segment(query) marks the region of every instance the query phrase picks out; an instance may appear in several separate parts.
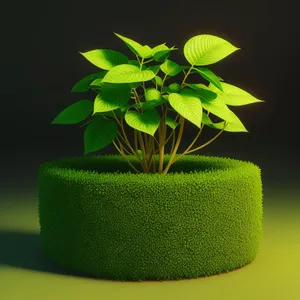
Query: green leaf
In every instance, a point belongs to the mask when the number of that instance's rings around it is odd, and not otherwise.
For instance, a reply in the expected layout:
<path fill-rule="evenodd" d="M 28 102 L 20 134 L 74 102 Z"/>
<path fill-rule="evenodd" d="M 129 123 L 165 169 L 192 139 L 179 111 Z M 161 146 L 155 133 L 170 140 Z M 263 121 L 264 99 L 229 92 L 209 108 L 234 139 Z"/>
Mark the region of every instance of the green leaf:
<path fill-rule="evenodd" d="M 247 131 L 241 121 L 236 115 L 233 111 L 231 111 L 220 97 L 218 97 L 215 99 L 210 101 L 202 100 L 202 107 L 211 113 L 215 115 L 228 122 L 228 124 L 226 127 L 225 131 Z M 219 129 L 222 129 L 222 122 L 218 123 L 214 123 L 214 126 Z"/>
<path fill-rule="evenodd" d="M 117 83 L 131 83 L 148 81 L 155 77 L 155 74 L 150 70 L 142 70 L 142 71 L 137 67 L 133 65 L 125 64 L 121 65 L 119 65 L 115 67 L 108 71 L 108 72 L 105 76 L 102 81 L 104 82 Z"/>
<path fill-rule="evenodd" d="M 183 49 L 184 55 L 187 60 L 191 65 L 202 66 L 209 65 L 217 62 L 221 60 L 236 51 L 241 49 L 234 46 L 230 43 L 222 38 L 211 35 L 204 34 L 202 35 L 198 35 L 193 37 L 186 42 Z"/>
<path fill-rule="evenodd" d="M 156 61 L 161 62 L 165 61 L 165 59 L 167 59 L 171 51 L 175 50 L 171 48 L 171 49 L 166 46 L 165 43 L 160 45 L 159 45 L 153 48 L 152 55 L 152 56 Z"/>
<path fill-rule="evenodd" d="M 157 89 L 153 88 L 147 88 L 145 91 L 145 97 L 146 101 L 159 100 L 161 99 L 161 94 Z"/>
<path fill-rule="evenodd" d="M 155 82 L 158 86 L 162 86 L 162 78 L 158 76 L 155 76 Z"/>
<path fill-rule="evenodd" d="M 169 116 L 166 116 L 166 123 L 170 128 L 174 129 L 180 124 L 177 122 Z"/>
<path fill-rule="evenodd" d="M 93 109 L 93 105 L 92 101 L 88 100 L 84 99 L 86 100 L 80 100 L 74 103 L 59 113 L 56 117 L 52 122 L 51 124 L 75 124 L 80 122 L 84 120 L 92 113 Z"/>
<path fill-rule="evenodd" d="M 234 121 L 236 122 L 225 122 L 227 123 L 225 127 L 224 131 L 233 132 L 248 132 L 247 130 L 239 119 L 238 118 Z M 217 129 L 223 129 L 224 127 L 225 121 L 214 123 L 212 122 L 208 115 L 203 112 L 203 114 L 202 123 L 212 128 Z"/>
<path fill-rule="evenodd" d="M 160 68 L 160 65 L 153 65 L 155 66 L 151 66 L 146 69 L 151 71 L 156 75 L 157 74 Z"/>
<path fill-rule="evenodd" d="M 145 59 L 145 58 L 149 58 L 152 57 L 152 49 L 147 45 L 143 46 L 137 42 L 136 42 L 133 40 L 116 33 L 113 33 L 122 40 L 128 47 L 133 53 Z"/>
<path fill-rule="evenodd" d="M 100 80 L 100 82 L 107 72 L 108 71 L 100 71 L 102 72 L 95 73 L 84 77 L 75 84 L 72 89 L 71 92 L 86 92 L 89 90 L 91 82 L 92 82 L 96 79 Z"/>
<path fill-rule="evenodd" d="M 151 54 L 153 58 L 155 54 L 159 52 L 169 50 L 169 46 L 168 48 L 165 44 L 167 43 L 162 43 L 164 44 L 161 44 L 157 46 L 156 46 L 152 49 L 152 53 Z"/>
<path fill-rule="evenodd" d="M 177 93 L 173 93 L 169 94 L 169 102 L 172 107 L 182 116 L 198 127 L 200 128 L 201 124 L 202 116 L 202 109 L 201 102 L 197 95 L 195 91 L 189 90 L 181 90 L 183 91 L 179 94 Z"/>
<path fill-rule="evenodd" d="M 136 66 L 140 69 L 140 65 L 138 61 L 136 60 L 130 60 L 129 59 L 128 64 Z M 142 65 L 142 70 L 146 70 L 147 68 L 147 66 L 146 65 Z"/>
<path fill-rule="evenodd" d="M 196 70 L 197 70 L 202 77 L 207 80 L 220 90 L 223 91 L 222 85 L 217 75 L 215 75 L 212 71 L 207 68 L 202 67 L 200 68 L 192 68 Z"/>
<path fill-rule="evenodd" d="M 118 127 L 117 123 L 115 121 L 106 119 L 103 116 L 99 115 L 94 117 L 94 119 L 88 125 L 85 130 L 84 135 L 84 155 L 88 154 L 88 153 L 97 151 L 105 147 L 111 143 L 115 139 L 117 135 Z"/>
<path fill-rule="evenodd" d="M 127 84 L 116 84 L 106 83 L 103 87 L 102 85 L 101 91 L 97 96 L 95 99 L 94 104 L 94 112 L 93 114 L 100 112 L 112 111 L 113 110 L 119 108 L 127 103 L 130 98 L 131 91 L 131 87 Z"/>
<path fill-rule="evenodd" d="M 217 95 L 216 93 L 212 91 L 207 87 L 203 84 L 185 84 L 195 90 L 199 96 L 202 101 L 205 100 L 209 101 L 214 99 L 218 96 Z"/>
<path fill-rule="evenodd" d="M 142 108 L 144 110 L 152 110 L 156 107 L 166 102 L 165 99 L 162 98 L 158 100 L 152 100 L 145 102 L 140 102 L 133 105 L 130 107 L 135 107 Z"/>
<path fill-rule="evenodd" d="M 131 106 L 127 104 L 125 105 L 124 105 L 119 108 L 112 111 L 102 112 L 98 113 L 100 112 L 94 114 L 93 116 L 103 115 L 108 116 L 114 118 L 114 113 L 117 117 L 122 118 L 124 117 L 127 110 L 131 107 Z"/>
<path fill-rule="evenodd" d="M 209 100 L 203 99 L 201 101 L 202 103 L 202 107 L 211 113 L 226 121 L 231 122 L 229 121 L 234 121 L 236 116 L 234 114 L 227 106 L 222 100 L 220 97 L 218 97 L 213 100 Z"/>
<path fill-rule="evenodd" d="M 178 83 L 175 82 L 173 83 L 168 86 L 170 91 L 175 93 L 179 93 L 181 90 L 181 85 Z"/>
<path fill-rule="evenodd" d="M 141 83 L 142 82 L 138 82 L 136 83 L 129 83 L 129 84 L 132 89 L 136 89 Z"/>
<path fill-rule="evenodd" d="M 90 83 L 90 87 L 96 88 L 94 87 L 96 87 L 100 89 L 101 87 L 105 85 L 106 84 L 102 82 L 103 78 L 99 78 L 101 79 L 96 79 Z"/>
<path fill-rule="evenodd" d="M 180 66 L 176 63 L 170 60 L 165 60 L 165 62 L 164 63 L 160 65 L 160 68 L 166 75 L 171 76 L 175 76 L 181 72 L 181 71 L 190 67 L 186 66 Z"/>
<path fill-rule="evenodd" d="M 224 131 L 233 132 L 248 132 L 248 131 L 239 119 L 238 121 L 234 122 L 228 122 L 224 130 Z M 219 123 L 215 123 L 214 126 L 215 126 L 219 129 L 223 129 L 224 124 L 223 123 L 225 122 L 221 122 Z"/>
<path fill-rule="evenodd" d="M 247 92 L 240 88 L 224 82 L 222 82 L 223 89 L 223 93 L 217 90 L 214 86 L 210 84 L 209 88 L 217 93 L 222 98 L 225 103 L 225 104 L 233 106 L 240 106 L 261 102 L 266 102 L 264 101 L 256 98 Z"/>
<path fill-rule="evenodd" d="M 167 101 L 169 101 L 169 95 L 162 95 L 163 98 Z"/>
<path fill-rule="evenodd" d="M 160 116 L 159 114 L 156 110 L 150 111 L 151 110 L 141 113 L 134 111 L 128 111 L 125 115 L 125 120 L 128 125 L 135 129 L 153 136 L 158 128 L 160 123 Z"/>
<path fill-rule="evenodd" d="M 119 52 L 113 50 L 105 49 L 96 49 L 98 50 L 94 50 L 86 52 L 78 52 L 82 55 L 89 61 L 96 66 L 100 68 L 105 70 L 109 70 L 115 66 L 118 65 L 122 64 L 126 64 L 128 62 L 128 58 L 123 54 Z"/>

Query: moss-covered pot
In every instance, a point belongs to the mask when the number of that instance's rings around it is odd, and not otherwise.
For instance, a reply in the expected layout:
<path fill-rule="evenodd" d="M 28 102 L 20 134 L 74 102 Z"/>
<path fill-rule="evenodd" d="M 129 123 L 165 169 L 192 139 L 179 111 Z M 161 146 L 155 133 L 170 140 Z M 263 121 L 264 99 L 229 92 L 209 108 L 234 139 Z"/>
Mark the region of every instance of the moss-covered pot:
<path fill-rule="evenodd" d="M 260 168 L 252 163 L 228 158 L 192 155 L 185 155 L 171 167 L 168 174 L 135 174 L 120 155 L 105 155 L 67 158 L 46 162 L 40 166 L 38 181 L 40 233 L 43 248 L 47 256 L 55 263 L 69 270 L 76 271 L 97 277 L 121 280 L 160 280 L 192 278 L 228 272 L 251 262 L 259 251 L 262 239 L 263 224 L 262 185 Z M 135 157 L 128 157 L 134 165 L 139 166 Z M 165 162 L 169 160 L 169 155 L 165 155 Z"/>

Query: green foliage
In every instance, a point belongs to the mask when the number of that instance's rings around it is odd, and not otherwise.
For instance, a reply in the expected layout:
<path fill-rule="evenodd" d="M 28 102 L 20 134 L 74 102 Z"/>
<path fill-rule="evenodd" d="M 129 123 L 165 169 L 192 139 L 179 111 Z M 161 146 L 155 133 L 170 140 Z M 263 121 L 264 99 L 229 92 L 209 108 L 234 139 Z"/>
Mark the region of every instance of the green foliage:
<path fill-rule="evenodd" d="M 87 126 L 84 133 L 84 155 L 85 155 L 91 152 L 94 152 L 103 148 L 110 144 L 117 136 L 117 129 L 118 129 L 116 121 L 106 119 L 104 116 L 99 115 L 94 117 L 92 121 Z M 102 129 L 105 128 L 105 130 Z"/>
<path fill-rule="evenodd" d="M 86 59 L 96 66 L 100 68 L 105 70 L 109 70 L 115 66 L 119 65 L 120 64 L 125 64 L 128 62 L 128 58 L 123 54 L 119 52 L 113 50 L 101 49 L 96 49 L 98 50 L 94 50 L 82 53 L 83 52 L 80 52 Z"/>
<path fill-rule="evenodd" d="M 136 111 L 128 111 L 125 115 L 125 120 L 128 125 L 133 128 L 137 130 L 148 134 L 152 136 L 154 136 L 155 131 L 158 129 L 160 122 L 160 117 L 159 113 L 155 110 L 149 110 L 151 111 L 146 111 L 142 113 L 140 113 Z"/>
<path fill-rule="evenodd" d="M 235 132 L 248 132 L 238 117 L 227 106 L 241 106 L 265 101 L 256 98 L 242 89 L 225 82 L 211 70 L 204 66 L 214 64 L 240 49 L 222 38 L 206 34 L 196 35 L 185 42 L 183 49 L 183 54 L 190 66 L 182 66 L 168 58 L 172 52 L 179 49 L 174 46 L 170 47 L 164 43 L 151 47 L 119 34 L 114 34 L 126 45 L 135 57 L 131 58 L 115 50 L 99 49 L 79 53 L 86 58 L 89 62 L 103 71 L 86 76 L 77 82 L 72 88 L 72 92 L 84 92 L 93 91 L 97 93 L 94 102 L 87 100 L 80 100 L 58 114 L 52 124 L 74 124 L 82 121 L 92 114 L 93 121 L 88 123 L 85 144 L 86 153 L 95 151 L 110 144 L 115 138 L 119 129 L 122 125 L 119 121 L 124 119 L 128 125 L 136 131 L 141 131 L 155 138 L 155 133 L 161 134 L 166 129 L 166 125 L 174 131 L 179 125 L 168 113 L 173 112 L 189 121 L 200 129 L 205 125 L 214 129 Z M 190 74 L 198 75 L 200 79 L 208 80 L 208 86 L 199 82 L 186 82 Z M 223 121 L 213 123 L 206 113 L 219 117 Z M 183 79 L 181 83 L 167 81 L 182 74 Z M 160 125 L 165 127 L 158 131 Z"/>
<path fill-rule="evenodd" d="M 198 97 L 197 93 L 192 90 L 190 90 L 184 89 L 180 94 L 176 93 L 171 93 L 169 96 L 169 102 L 170 104 L 174 109 L 176 111 L 185 118 L 195 125 L 200 128 L 201 124 L 202 116 L 202 109 L 201 102 Z"/>
<path fill-rule="evenodd" d="M 183 52 L 185 57 L 189 63 L 193 66 L 203 66 L 212 64 L 217 62 L 223 59 L 234 52 L 240 49 L 234 46 L 227 41 L 221 38 L 210 35 L 204 34 L 195 36 L 188 40 L 184 46 Z"/>
<path fill-rule="evenodd" d="M 80 122 L 86 119 L 91 113 L 93 109 L 93 105 L 91 101 L 89 100 L 81 100 L 74 103 L 59 113 L 55 119 L 53 120 L 51 124 L 75 124 Z"/>

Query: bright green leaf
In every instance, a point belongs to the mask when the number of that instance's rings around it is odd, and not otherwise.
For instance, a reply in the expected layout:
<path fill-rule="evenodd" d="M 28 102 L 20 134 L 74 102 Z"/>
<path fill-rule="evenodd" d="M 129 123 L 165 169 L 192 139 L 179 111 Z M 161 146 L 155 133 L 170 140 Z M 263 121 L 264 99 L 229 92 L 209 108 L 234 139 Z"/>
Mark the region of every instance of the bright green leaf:
<path fill-rule="evenodd" d="M 125 64 L 121 65 L 119 65 L 115 67 L 108 71 L 108 72 L 105 76 L 102 81 L 104 82 L 117 83 L 128 83 L 141 82 L 148 81 L 155 77 L 155 74 L 150 70 L 142 70 L 142 71 L 137 67 L 133 65 Z"/>
<path fill-rule="evenodd" d="M 136 42 L 133 40 L 116 33 L 113 33 L 117 36 L 124 42 L 133 53 L 145 59 L 146 58 L 148 58 L 152 57 L 152 49 L 147 45 L 143 46 L 137 42 Z"/>
<path fill-rule="evenodd" d="M 248 132 L 247 130 L 239 119 L 238 118 L 233 122 L 225 122 L 227 123 L 225 127 L 224 131 L 233 132 Z M 223 129 L 224 127 L 225 121 L 214 123 L 212 122 L 208 115 L 203 112 L 203 114 L 202 123 L 212 128 L 217 129 Z"/>
<path fill-rule="evenodd" d="M 97 151 L 105 147 L 111 143 L 115 139 L 117 135 L 118 127 L 117 123 L 115 121 L 106 119 L 103 116 L 99 115 L 93 118 L 92 122 L 89 123 L 85 130 L 84 135 L 84 155 L 88 154 L 88 153 Z"/>
<path fill-rule="evenodd" d="M 151 66 L 146 69 L 151 71 L 156 75 L 157 74 L 160 68 L 160 65 L 153 65 L 155 66 Z"/>
<path fill-rule="evenodd" d="M 222 86 L 222 85 L 219 79 L 210 69 L 202 67 L 200 69 L 200 67 L 198 68 L 192 68 L 194 69 L 205 79 L 207 80 L 220 90 L 223 91 Z"/>
<path fill-rule="evenodd" d="M 123 54 L 119 52 L 113 50 L 103 49 L 96 49 L 98 50 L 94 50 L 86 52 L 78 52 L 82 55 L 89 61 L 96 66 L 100 68 L 105 70 L 109 70 L 115 66 L 118 65 L 122 64 L 126 64 L 128 62 L 128 58 Z"/>
<path fill-rule="evenodd" d="M 100 71 L 102 72 L 95 73 L 84 77 L 75 84 L 72 89 L 71 92 L 87 92 L 91 83 L 92 82 L 96 79 L 100 80 L 100 82 L 107 72 L 108 71 Z"/>
<path fill-rule="evenodd" d="M 98 113 L 100 112 L 94 114 L 93 116 L 103 115 L 108 116 L 114 118 L 114 113 L 118 118 L 122 118 L 124 117 L 126 112 L 131 106 L 127 104 L 124 105 L 119 108 L 112 111 L 102 112 Z"/>
<path fill-rule="evenodd" d="M 145 102 L 140 102 L 133 105 L 132 106 L 132 107 L 136 107 L 141 108 L 144 110 L 152 110 L 156 107 L 166 102 L 165 99 L 162 98 L 158 100 L 153 100 Z"/>
<path fill-rule="evenodd" d="M 101 92 L 96 96 L 94 103 L 94 114 L 100 112 L 112 111 L 113 110 L 119 108 L 127 103 L 130 97 L 131 91 L 131 87 L 127 84 L 113 84 L 107 83 L 101 88 Z"/>
<path fill-rule="evenodd" d="M 164 63 L 160 65 L 160 68 L 166 75 L 171 76 L 175 76 L 181 72 L 181 71 L 190 67 L 186 66 L 180 66 L 176 63 L 170 60 L 165 60 L 165 62 Z"/>
<path fill-rule="evenodd" d="M 202 116 L 202 109 L 201 102 L 197 95 L 195 91 L 189 90 L 182 90 L 181 94 L 175 93 L 171 93 L 169 96 L 169 102 L 172 107 L 182 116 L 198 127 L 200 128 L 201 124 Z"/>
<path fill-rule="evenodd" d="M 80 122 L 84 120 L 92 113 L 93 109 L 93 105 L 92 101 L 88 100 L 79 100 L 68 107 L 59 113 L 56 117 L 51 123 L 52 124 L 75 124 Z"/>
<path fill-rule="evenodd" d="M 199 96 L 202 101 L 204 100 L 209 101 L 215 99 L 217 96 L 217 94 L 209 89 L 208 87 L 203 84 L 185 84 L 195 90 Z"/>
<path fill-rule="evenodd" d="M 154 136 L 155 133 L 159 126 L 160 122 L 160 117 L 159 113 L 155 110 L 150 111 L 149 109 L 149 111 L 145 111 L 142 113 L 140 113 L 136 111 L 128 111 L 125 115 L 125 120 L 128 125 L 135 129 L 139 131 L 144 132 L 152 136 Z"/>
<path fill-rule="evenodd" d="M 170 128 L 174 129 L 180 124 L 177 122 L 169 116 L 166 116 L 166 123 Z"/>
<path fill-rule="evenodd" d="M 162 78 L 158 76 L 155 76 L 155 82 L 158 86 L 162 86 Z"/>
<path fill-rule="evenodd" d="M 210 100 L 202 99 L 202 107 L 208 111 L 216 116 L 217 116 L 222 119 L 229 122 L 235 120 L 235 116 L 234 114 L 220 98 L 221 97 L 218 97 L 213 100 Z"/>
<path fill-rule="evenodd" d="M 175 82 L 169 85 L 169 89 L 171 92 L 178 93 L 181 91 L 181 85 L 178 83 Z"/>
<path fill-rule="evenodd" d="M 153 59 L 159 62 L 163 62 L 166 58 L 167 59 L 170 53 L 173 49 L 170 49 L 164 44 L 159 45 L 153 48 L 152 55 Z"/>
<path fill-rule="evenodd" d="M 145 97 L 146 101 L 156 100 L 160 100 L 161 98 L 161 94 L 157 89 L 153 88 L 147 88 L 145 92 Z"/>
<path fill-rule="evenodd" d="M 204 34 L 202 35 L 198 35 L 193 37 L 186 42 L 183 49 L 184 55 L 187 60 L 191 65 L 202 66 L 209 65 L 217 62 L 221 60 L 236 51 L 241 49 L 234 46 L 230 43 L 222 38 L 211 35 Z"/>
<path fill-rule="evenodd" d="M 225 103 L 225 104 L 233 106 L 239 106 L 246 105 L 259 102 L 266 102 L 264 101 L 256 98 L 247 92 L 238 87 L 232 85 L 227 83 L 222 82 L 223 89 L 223 93 L 217 90 L 214 86 L 210 84 L 209 88 L 217 93 L 222 98 Z"/>

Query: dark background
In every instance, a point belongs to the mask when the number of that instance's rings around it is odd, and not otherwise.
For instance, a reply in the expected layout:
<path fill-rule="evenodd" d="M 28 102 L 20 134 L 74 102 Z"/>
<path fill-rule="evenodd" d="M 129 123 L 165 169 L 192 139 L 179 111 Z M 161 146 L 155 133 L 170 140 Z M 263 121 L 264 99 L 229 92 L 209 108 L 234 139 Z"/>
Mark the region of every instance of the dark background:
<path fill-rule="evenodd" d="M 29 183 L 36 184 L 38 167 L 44 161 L 61 157 L 83 155 L 83 129 L 76 125 L 50 125 L 52 121 L 59 112 L 75 101 L 86 98 L 85 94 L 70 92 L 73 85 L 84 76 L 99 70 L 77 53 L 100 48 L 118 50 L 135 59 L 122 41 L 112 33 L 116 32 L 143 44 L 155 46 L 165 41 L 169 47 L 174 45 L 180 49 L 169 57 L 181 64 L 186 64 L 182 51 L 184 43 L 193 36 L 200 34 L 211 34 L 224 38 L 241 49 L 219 62 L 208 67 L 227 82 L 240 87 L 266 102 L 231 108 L 241 119 L 250 133 L 235 133 L 225 132 L 213 143 L 197 154 L 221 155 L 252 161 L 262 168 L 263 179 L 266 186 L 297 185 L 299 181 L 298 169 L 299 165 L 299 67 L 299 7 L 296 1 L 273 1 L 269 0 L 235 1 L 76 1 L 55 1 L 18 1 L 2 4 L 1 28 L 2 32 L 1 55 L 1 115 L 2 189 L 14 190 Z M 189 123 L 186 128 L 183 142 L 179 152 L 187 147 L 196 133 L 195 127 Z M 112 145 L 94 154 L 117 153 Z M 213 130 L 207 129 L 207 136 L 214 134 Z M 199 144 L 204 142 L 205 135 Z"/>

